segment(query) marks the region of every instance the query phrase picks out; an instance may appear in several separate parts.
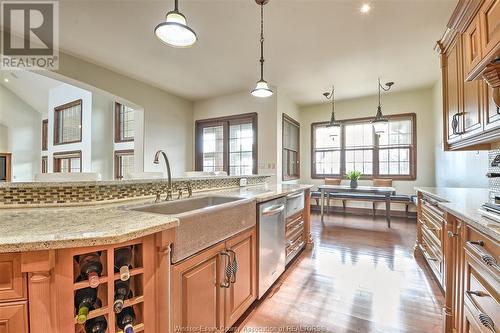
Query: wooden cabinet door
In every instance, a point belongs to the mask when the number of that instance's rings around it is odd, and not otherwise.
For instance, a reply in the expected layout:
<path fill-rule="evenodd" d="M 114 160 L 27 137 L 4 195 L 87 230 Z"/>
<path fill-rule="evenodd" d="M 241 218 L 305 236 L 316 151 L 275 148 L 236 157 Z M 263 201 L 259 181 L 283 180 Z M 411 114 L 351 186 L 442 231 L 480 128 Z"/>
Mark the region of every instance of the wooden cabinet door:
<path fill-rule="evenodd" d="M 26 298 L 27 282 L 21 271 L 21 254 L 13 254 L 7 253 L 5 254 L 0 254 L 0 303 L 6 301 L 25 299 Z"/>
<path fill-rule="evenodd" d="M 16 302 L 8 303 L 0 305 L 0 333 L 29 333 L 28 326 L 27 301 L 23 301 L 21 302 Z"/>
<path fill-rule="evenodd" d="M 226 249 L 237 262 L 237 273 L 229 289 L 226 289 L 225 300 L 225 325 L 226 329 L 235 323 L 254 301 L 257 297 L 257 284 L 256 257 L 257 253 L 256 248 L 256 235 L 255 228 L 234 237 L 226 242 Z"/>
<path fill-rule="evenodd" d="M 172 275 L 172 289 L 173 325 L 172 332 L 192 332 L 223 331 L 224 323 L 224 289 L 220 286 L 222 276 L 221 253 L 224 249 L 224 243 L 221 243 L 173 266 Z"/>
<path fill-rule="evenodd" d="M 473 81 L 464 82 L 463 87 L 463 127 L 464 125 L 463 134 L 463 138 L 470 136 L 481 133 L 483 129 L 482 119 L 483 115 L 483 111 L 482 110 L 483 106 L 482 97 L 482 89 L 484 82 L 483 80 L 475 80 Z"/>
<path fill-rule="evenodd" d="M 466 79 L 472 70 L 482 59 L 481 45 L 480 30 L 480 24 L 479 15 L 475 18 L 467 29 L 462 36 L 463 40 L 463 46 L 464 74 Z"/>
<path fill-rule="evenodd" d="M 481 28 L 482 50 L 482 55 L 485 57 L 490 56 L 487 54 L 496 48 L 500 40 L 500 0 L 486 0 L 479 12 L 479 16 Z"/>
<path fill-rule="evenodd" d="M 457 38 L 455 43 L 449 50 L 445 56 L 444 78 L 445 92 L 445 111 L 447 122 L 446 130 L 448 143 L 457 141 L 460 137 L 459 133 L 463 128 L 463 117 L 456 116 L 461 112 L 460 93 L 461 87 L 463 84 L 461 78 L 462 78 L 460 66 L 461 62 L 460 38 Z M 454 125 L 454 120 L 459 122 L 458 126 Z"/>
<path fill-rule="evenodd" d="M 484 119 L 485 125 L 484 123 L 485 130 L 488 130 L 500 127 L 500 108 L 496 104 L 493 99 L 493 94 L 495 93 L 494 88 L 489 87 L 483 80 L 482 85 L 483 93 L 484 115 Z M 496 88 L 497 92 L 496 93 L 500 94 L 500 88 Z"/>

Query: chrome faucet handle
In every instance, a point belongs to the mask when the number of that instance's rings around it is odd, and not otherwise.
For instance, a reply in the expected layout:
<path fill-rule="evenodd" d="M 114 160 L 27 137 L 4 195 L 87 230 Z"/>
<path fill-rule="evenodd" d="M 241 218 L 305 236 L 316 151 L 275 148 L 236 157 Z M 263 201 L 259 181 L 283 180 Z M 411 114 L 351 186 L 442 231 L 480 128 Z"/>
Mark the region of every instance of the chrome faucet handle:
<path fill-rule="evenodd" d="M 181 187 L 178 191 L 178 195 L 177 199 L 181 199 L 183 195 L 183 191 Z"/>
<path fill-rule="evenodd" d="M 187 186 L 188 196 L 188 197 L 192 197 L 192 187 L 191 183 L 188 182 Z"/>
<path fill-rule="evenodd" d="M 172 193 L 172 189 L 170 188 L 168 189 L 167 190 L 167 195 L 165 201 L 171 201 L 173 200 Z"/>
<path fill-rule="evenodd" d="M 161 200 L 161 193 L 162 192 L 158 191 L 156 193 L 155 203 L 159 203 Z"/>

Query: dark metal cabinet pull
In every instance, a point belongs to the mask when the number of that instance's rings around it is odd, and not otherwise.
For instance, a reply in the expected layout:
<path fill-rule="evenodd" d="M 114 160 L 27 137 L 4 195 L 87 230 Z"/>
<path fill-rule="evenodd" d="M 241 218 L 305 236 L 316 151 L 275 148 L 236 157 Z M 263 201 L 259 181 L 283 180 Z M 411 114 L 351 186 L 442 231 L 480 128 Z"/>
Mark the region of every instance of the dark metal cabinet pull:
<path fill-rule="evenodd" d="M 229 288 L 230 286 L 231 273 L 230 268 L 230 264 L 231 258 L 229 253 L 225 251 L 223 251 L 220 253 L 222 257 L 226 256 L 227 257 L 227 261 L 226 263 L 224 272 L 225 272 L 224 280 L 220 283 L 220 287 L 223 288 Z"/>
<path fill-rule="evenodd" d="M 481 258 L 488 266 L 493 267 L 497 267 L 497 263 L 495 259 L 490 255 L 486 254 L 482 254 L 481 257 Z"/>
<path fill-rule="evenodd" d="M 494 324 L 492 319 L 487 315 L 486 314 L 480 313 L 479 315 L 479 319 L 482 325 L 488 328 L 492 331 L 494 332 Z"/>
<path fill-rule="evenodd" d="M 234 284 L 236 282 L 238 267 L 237 256 L 235 251 L 230 249 L 229 248 L 228 252 L 233 255 L 233 260 L 230 264 L 230 266 L 229 270 L 231 271 L 230 276 L 230 283 Z"/>
<path fill-rule="evenodd" d="M 489 296 L 489 295 L 481 291 L 466 291 L 466 293 L 470 295 L 474 295 L 478 297 L 482 297 Z"/>
<path fill-rule="evenodd" d="M 468 241 L 467 243 L 474 245 L 477 245 L 483 247 L 484 245 L 484 241 L 480 240 L 476 241 Z"/>

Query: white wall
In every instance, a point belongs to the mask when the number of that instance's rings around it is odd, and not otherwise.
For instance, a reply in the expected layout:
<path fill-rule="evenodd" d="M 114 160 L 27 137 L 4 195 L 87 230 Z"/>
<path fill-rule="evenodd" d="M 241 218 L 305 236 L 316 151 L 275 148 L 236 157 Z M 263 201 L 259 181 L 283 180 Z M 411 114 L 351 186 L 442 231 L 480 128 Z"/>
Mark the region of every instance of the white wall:
<path fill-rule="evenodd" d="M 41 157 L 40 153 L 41 149 L 41 114 L 26 103 L 2 85 L 0 85 L 0 125 L 2 129 L 0 137 L 0 145 L 2 152 L 12 152 L 12 181 L 33 181 L 33 174 L 40 172 Z"/>
<path fill-rule="evenodd" d="M 217 117 L 226 116 L 249 113 L 258 113 L 258 174 L 273 174 L 269 181 L 274 182 L 278 179 L 276 178 L 278 159 L 277 161 L 278 151 L 277 142 L 278 138 L 277 121 L 277 99 L 276 94 L 268 98 L 257 98 L 253 96 L 248 92 L 242 92 L 199 101 L 194 103 L 194 120 L 207 119 Z M 194 122 L 191 135 L 194 137 Z"/>
<path fill-rule="evenodd" d="M 413 181 L 394 181 L 393 185 L 400 194 L 414 194 L 414 186 L 433 186 L 435 182 L 434 165 L 434 145 L 433 124 L 433 92 L 431 88 L 404 92 L 390 92 L 382 96 L 382 105 L 384 114 L 416 113 L 417 117 L 417 179 Z M 301 182 L 305 183 L 322 184 L 323 180 L 311 178 L 311 123 L 330 120 L 331 104 L 324 103 L 316 105 L 301 107 L 300 111 L 301 129 Z M 377 108 L 377 95 L 362 98 L 345 100 L 336 102 L 336 116 L 338 120 L 374 116 Z M 361 184 L 370 183 L 369 181 L 361 181 Z"/>
<path fill-rule="evenodd" d="M 112 180 L 114 176 L 113 162 L 114 164 L 114 149 L 113 144 L 114 138 L 113 134 L 114 126 L 114 100 L 102 94 L 92 93 L 92 119 L 91 142 L 91 161 L 92 171 L 100 173 L 103 180 Z"/>
<path fill-rule="evenodd" d="M 48 170 L 53 170 L 53 153 L 73 151 L 81 151 L 81 166 L 82 172 L 92 172 L 92 92 L 64 83 L 49 91 L 48 106 L 48 149 L 47 153 L 48 159 Z M 80 99 L 82 100 L 82 142 L 54 145 L 54 114 L 53 110 L 57 107 Z"/>
<path fill-rule="evenodd" d="M 154 153 L 161 148 L 168 154 L 172 168 L 172 175 L 177 176 L 182 175 L 184 171 L 192 169 L 194 152 L 193 147 L 193 103 L 189 101 L 142 82 L 117 73 L 110 70 L 60 52 L 60 62 L 58 71 L 46 74 L 52 77 L 60 79 L 62 74 L 66 79 L 74 80 L 71 84 L 82 86 L 91 86 L 122 98 L 144 109 L 144 142 L 135 142 L 136 155 L 143 149 L 142 160 L 145 172 L 164 171 L 165 166 L 161 164 L 157 165 L 153 164 Z"/>

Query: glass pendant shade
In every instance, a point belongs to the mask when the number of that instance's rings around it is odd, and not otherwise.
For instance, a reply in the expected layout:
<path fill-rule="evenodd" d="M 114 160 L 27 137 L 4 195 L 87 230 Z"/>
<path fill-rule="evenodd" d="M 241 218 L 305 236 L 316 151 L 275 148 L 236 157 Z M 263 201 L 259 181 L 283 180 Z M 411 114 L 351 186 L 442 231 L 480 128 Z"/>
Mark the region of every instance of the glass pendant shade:
<path fill-rule="evenodd" d="M 388 121 L 387 119 L 377 119 L 379 120 L 374 120 L 373 119 L 372 124 L 374 128 L 375 134 L 380 135 L 386 132 Z"/>
<path fill-rule="evenodd" d="M 185 16 L 178 11 L 174 10 L 166 14 L 166 20 L 155 27 L 155 34 L 160 40 L 168 45 L 173 47 L 182 48 L 189 47 L 195 44 L 197 40 L 197 35 L 191 28 L 187 26 L 187 22 Z"/>
<path fill-rule="evenodd" d="M 269 88 L 268 84 L 265 80 L 261 80 L 257 82 L 256 87 L 251 93 L 253 96 L 262 98 L 269 97 L 273 95 L 273 91 Z"/>

